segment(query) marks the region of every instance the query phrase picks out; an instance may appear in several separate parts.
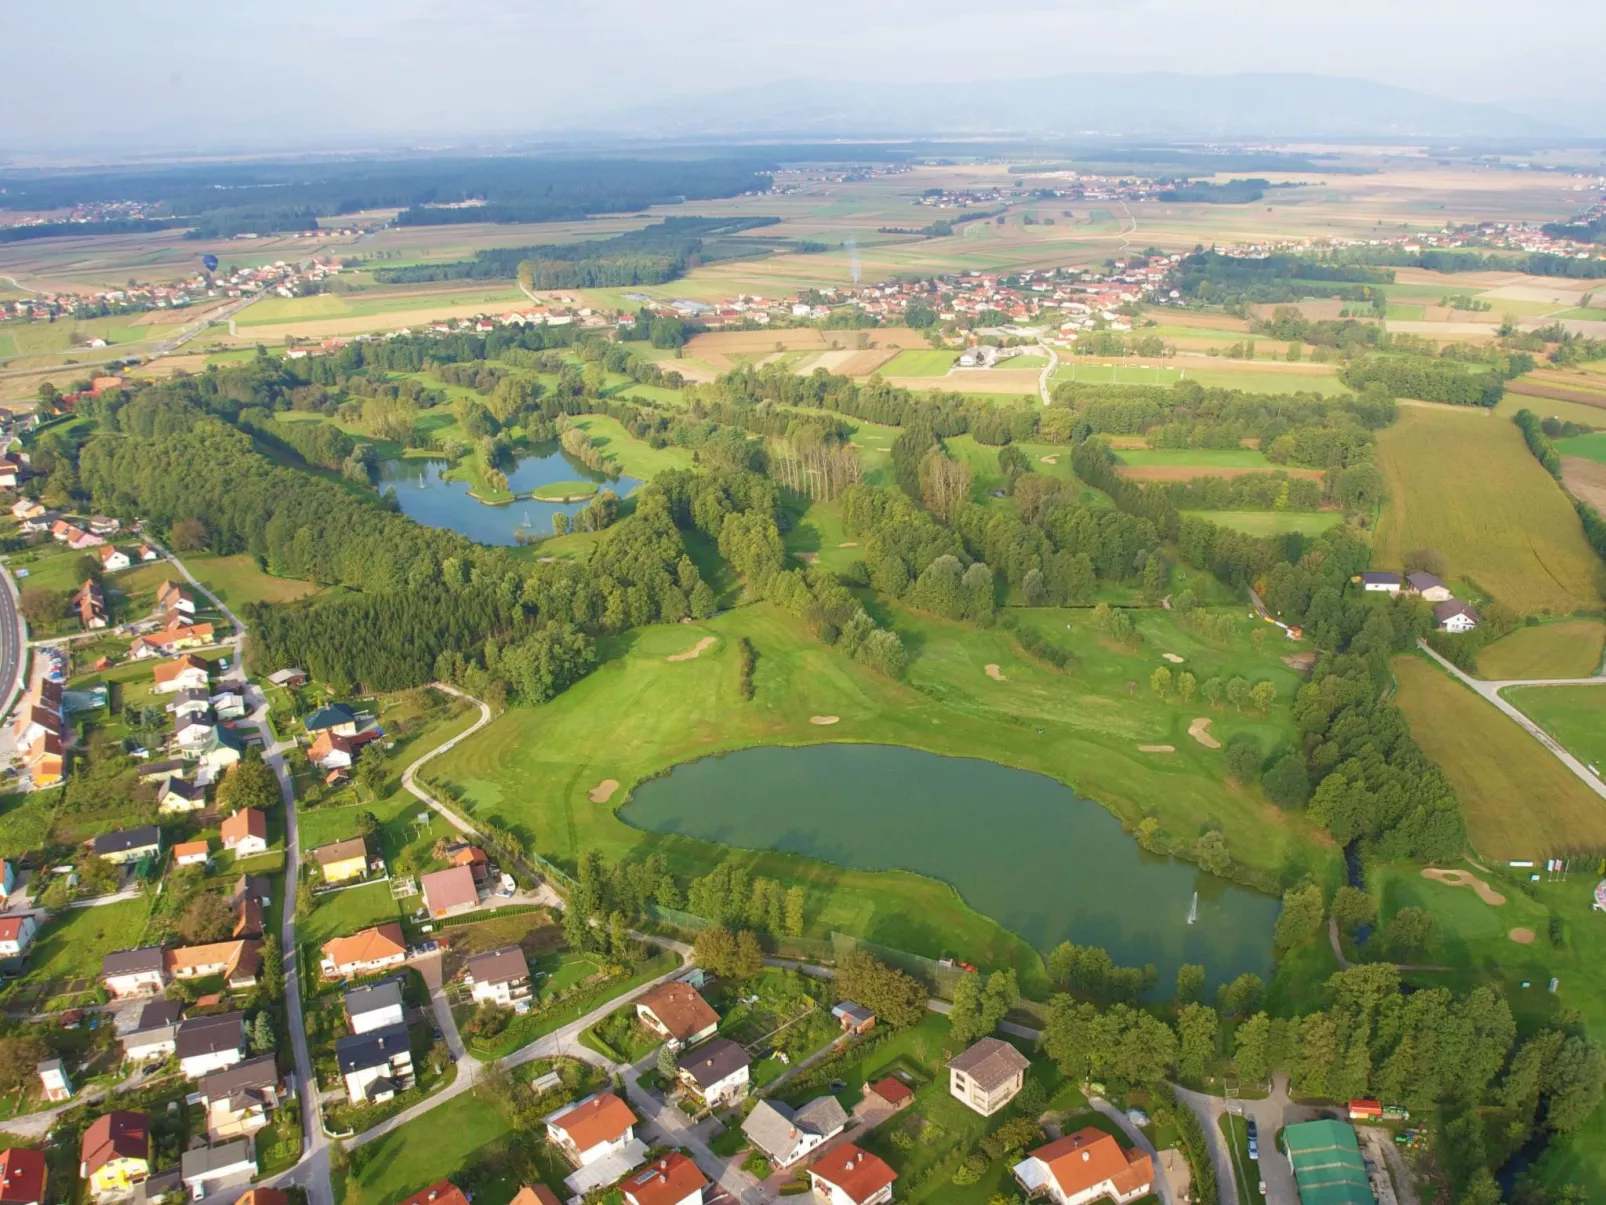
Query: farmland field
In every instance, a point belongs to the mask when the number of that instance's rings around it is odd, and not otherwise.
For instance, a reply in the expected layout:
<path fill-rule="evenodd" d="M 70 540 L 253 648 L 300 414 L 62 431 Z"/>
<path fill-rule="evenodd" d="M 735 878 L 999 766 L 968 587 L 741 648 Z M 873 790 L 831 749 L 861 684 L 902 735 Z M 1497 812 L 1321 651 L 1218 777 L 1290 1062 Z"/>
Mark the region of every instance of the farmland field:
<path fill-rule="evenodd" d="M 1161 466 L 1185 466 L 1207 468 L 1213 467 L 1272 470 L 1277 467 L 1258 450 L 1243 448 L 1225 449 L 1122 449 L 1117 454 L 1120 462 L 1134 467 Z"/>
<path fill-rule="evenodd" d="M 1341 522 L 1344 516 L 1337 512 L 1211 511 L 1185 511 L 1184 514 L 1205 519 L 1220 526 L 1258 536 L 1278 535 L 1294 532 L 1316 535 Z"/>
<path fill-rule="evenodd" d="M 1591 434 L 1562 439 L 1554 442 L 1558 452 L 1565 456 L 1574 456 L 1606 464 L 1606 431 Z M 1602 417 L 1606 422 L 1606 413 Z"/>
<path fill-rule="evenodd" d="M 958 360 L 958 353 L 946 350 L 904 350 L 883 365 L 878 370 L 883 377 L 934 377 L 946 375 Z"/>
<path fill-rule="evenodd" d="M 1590 676 L 1600 669 L 1606 636 L 1606 624 L 1594 619 L 1580 619 L 1520 628 L 1483 649 L 1479 654 L 1478 665 L 1480 676 L 1493 680 L 1506 680 L 1522 678 L 1565 678 Z"/>
<path fill-rule="evenodd" d="M 1396 423 L 1378 433 L 1378 454 L 1388 493 L 1375 533 L 1373 563 L 1380 566 L 1400 565 L 1407 551 L 1434 548 L 1446 559 L 1451 579 L 1473 579 L 1481 589 L 1522 614 L 1568 614 L 1600 605 L 1596 584 L 1600 561 L 1584 538 L 1576 513 L 1560 488 L 1529 453 L 1516 427 L 1493 416 L 1458 407 L 1402 406 Z"/>
<path fill-rule="evenodd" d="M 1606 686 L 1549 686 L 1513 688 L 1503 693 L 1506 698 L 1542 727 L 1571 753 L 1587 764 L 1606 771 Z"/>
<path fill-rule="evenodd" d="M 1423 657 L 1411 655 L 1394 659 L 1399 688 L 1396 700 L 1407 716 L 1412 733 L 1429 757 L 1439 764 L 1459 794 L 1466 817 L 1470 843 L 1481 856 L 1497 859 L 1533 859 L 1572 849 L 1606 847 L 1606 809 L 1595 795 L 1515 721 Z"/>

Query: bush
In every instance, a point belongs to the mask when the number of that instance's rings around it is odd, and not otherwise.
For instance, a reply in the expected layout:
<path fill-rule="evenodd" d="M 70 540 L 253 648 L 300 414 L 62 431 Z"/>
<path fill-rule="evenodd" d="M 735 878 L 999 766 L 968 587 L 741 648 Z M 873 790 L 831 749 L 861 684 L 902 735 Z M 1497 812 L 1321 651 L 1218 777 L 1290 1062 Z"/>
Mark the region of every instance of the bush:
<path fill-rule="evenodd" d="M 1258 739 L 1251 733 L 1237 733 L 1228 742 L 1225 756 L 1228 772 L 1232 779 L 1243 787 L 1252 786 L 1259 778 L 1263 754 Z"/>

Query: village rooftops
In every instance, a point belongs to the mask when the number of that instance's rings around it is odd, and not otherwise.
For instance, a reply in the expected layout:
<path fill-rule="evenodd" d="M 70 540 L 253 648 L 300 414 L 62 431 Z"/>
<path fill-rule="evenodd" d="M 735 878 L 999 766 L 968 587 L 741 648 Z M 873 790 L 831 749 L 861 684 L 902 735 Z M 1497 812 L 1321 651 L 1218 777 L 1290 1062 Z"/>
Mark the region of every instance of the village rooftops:
<path fill-rule="evenodd" d="M 267 877 L 248 874 L 242 874 L 236 883 L 229 900 L 230 904 L 237 905 L 243 900 L 250 899 L 266 907 L 271 901 L 271 883 Z"/>
<path fill-rule="evenodd" d="M 538 1182 L 532 1185 L 523 1186 L 511 1201 L 509 1205 L 564 1205 L 555 1193 L 544 1184 Z"/>
<path fill-rule="evenodd" d="M 1121 1199 L 1127 1199 L 1138 1190 L 1152 1184 L 1154 1172 L 1151 1160 L 1141 1152 L 1124 1150 L 1114 1137 L 1091 1126 L 1040 1147 L 1014 1169 L 1016 1176 L 1028 1190 L 1035 1192 L 1042 1186 L 1041 1177 L 1046 1175 L 1057 1184 L 1062 1199 L 1070 1199 L 1108 1181 Z"/>
<path fill-rule="evenodd" d="M 153 1000 L 144 1005 L 139 1015 L 135 1032 L 176 1025 L 181 1018 L 184 1005 L 180 1001 Z"/>
<path fill-rule="evenodd" d="M 242 1049 L 245 1043 L 244 1012 L 234 1012 L 220 1015 L 194 1018 L 179 1024 L 176 1037 L 178 1058 L 182 1061 L 190 1058 Z"/>
<path fill-rule="evenodd" d="M 350 936 L 332 939 L 323 946 L 322 951 L 326 960 L 337 968 L 374 963 L 404 957 L 407 951 L 405 939 L 399 923 L 393 922 L 360 931 Z"/>
<path fill-rule="evenodd" d="M 93 838 L 93 847 L 95 854 L 102 856 L 121 853 L 150 846 L 160 846 L 160 829 L 156 826 L 143 826 L 135 829 L 104 834 Z"/>
<path fill-rule="evenodd" d="M 165 960 L 163 948 L 157 945 L 107 953 L 103 958 L 102 977 L 117 977 L 164 972 Z"/>
<path fill-rule="evenodd" d="M 510 983 L 529 976 L 529 969 L 524 950 L 518 946 L 510 946 L 482 954 L 469 959 L 465 968 L 467 976 L 476 984 L 497 984 Z"/>
<path fill-rule="evenodd" d="M 448 914 L 454 910 L 472 908 L 478 905 L 478 893 L 471 870 L 467 867 L 455 867 L 421 876 L 420 883 L 426 906 L 432 915 L 437 916 Z"/>
<path fill-rule="evenodd" d="M 400 1007 L 403 1003 L 401 987 L 394 978 L 370 985 L 357 987 L 345 992 L 343 999 L 346 1014 L 350 1018 Z"/>
<path fill-rule="evenodd" d="M 844 1143 L 831 1149 L 814 1162 L 809 1169 L 813 1175 L 838 1189 L 854 1202 L 865 1202 L 897 1180 L 897 1175 L 883 1160 L 851 1143 Z"/>
<path fill-rule="evenodd" d="M 710 1183 L 693 1161 L 678 1151 L 674 1151 L 629 1178 L 620 1186 L 627 1199 L 638 1205 L 677 1205 Z"/>
<path fill-rule="evenodd" d="M 1401 582 L 1400 574 L 1386 571 L 1369 571 L 1360 574 L 1364 585 L 1399 586 Z"/>
<path fill-rule="evenodd" d="M 948 1068 L 967 1074 L 983 1091 L 990 1092 L 1006 1084 L 1015 1076 L 1029 1069 L 1031 1062 L 1014 1047 L 1001 1039 L 989 1037 L 980 1040 L 950 1062 Z"/>
<path fill-rule="evenodd" d="M 0 1153 L 0 1201 L 7 1205 L 38 1205 L 43 1201 L 46 1178 L 46 1158 L 44 1152 L 27 1148 L 13 1147 Z"/>
<path fill-rule="evenodd" d="M 397 1053 L 410 1050 L 410 1034 L 405 1024 L 399 1024 L 337 1039 L 336 1054 L 339 1070 L 342 1076 L 390 1063 Z"/>
<path fill-rule="evenodd" d="M 344 725 L 355 723 L 355 716 L 351 709 L 342 704 L 330 704 L 320 708 L 305 719 L 304 726 L 308 732 L 316 732 Z"/>
<path fill-rule="evenodd" d="M 275 1054 L 268 1053 L 241 1062 L 233 1066 L 204 1075 L 197 1082 L 197 1092 L 208 1101 L 227 1100 L 239 1093 L 262 1093 L 277 1088 L 279 1081 Z"/>
<path fill-rule="evenodd" d="M 1445 588 L 1445 583 L 1438 577 L 1430 573 L 1419 571 L 1407 574 L 1406 581 L 1410 588 L 1419 593 L 1436 588 Z"/>
<path fill-rule="evenodd" d="M 118 1158 L 144 1160 L 148 1158 L 149 1138 L 149 1121 L 144 1113 L 122 1110 L 116 1110 L 99 1116 L 89 1126 L 82 1137 L 80 1174 L 87 1178 L 108 1163 Z"/>
<path fill-rule="evenodd" d="M 719 1015 L 690 984 L 679 981 L 668 981 L 646 992 L 637 1001 L 638 1011 L 645 1008 L 657 1019 L 672 1038 L 684 1042 L 719 1024 Z"/>
<path fill-rule="evenodd" d="M 716 1038 L 684 1055 L 677 1063 L 677 1067 L 689 1077 L 700 1090 L 706 1090 L 752 1063 L 746 1051 L 738 1044 L 728 1039 Z"/>
<path fill-rule="evenodd" d="M 549 1119 L 549 1125 L 563 1132 L 577 1151 L 583 1153 L 599 1145 L 616 1142 L 622 1138 L 636 1122 L 635 1116 L 627 1104 L 612 1092 L 602 1092 Z"/>
<path fill-rule="evenodd" d="M 319 847 L 312 851 L 312 857 L 321 867 L 361 858 L 366 860 L 367 854 L 366 844 L 363 838 L 358 837 Z"/>

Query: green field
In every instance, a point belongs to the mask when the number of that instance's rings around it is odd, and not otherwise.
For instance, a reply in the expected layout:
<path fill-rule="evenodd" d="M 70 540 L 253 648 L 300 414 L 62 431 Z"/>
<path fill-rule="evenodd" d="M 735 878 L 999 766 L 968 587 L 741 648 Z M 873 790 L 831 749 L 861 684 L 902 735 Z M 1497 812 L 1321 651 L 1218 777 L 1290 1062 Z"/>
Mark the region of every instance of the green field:
<path fill-rule="evenodd" d="M 600 490 L 595 482 L 573 481 L 562 481 L 542 485 L 533 490 L 530 496 L 537 499 L 568 500 L 592 496 Z"/>
<path fill-rule="evenodd" d="M 572 420 L 572 425 L 583 430 L 608 463 L 612 464 L 625 474 L 648 480 L 662 472 L 693 467 L 693 453 L 688 449 L 671 446 L 658 449 L 630 435 L 615 419 L 602 415 L 582 415 Z"/>
<path fill-rule="evenodd" d="M 1051 385 L 1071 381 L 1094 384 L 1148 384 L 1170 385 L 1193 372 L 1169 367 L 1159 367 L 1141 364 L 1123 364 L 1103 361 L 1098 357 L 1080 357 L 1072 355 L 1062 357 L 1051 381 Z"/>
<path fill-rule="evenodd" d="M 1606 642 L 1606 624 L 1593 619 L 1576 619 L 1519 628 L 1481 650 L 1478 657 L 1479 676 L 1493 680 L 1507 680 L 1529 678 L 1569 678 L 1590 676 L 1600 670 Z"/>
<path fill-rule="evenodd" d="M 1399 686 L 1396 701 L 1406 714 L 1412 734 L 1430 758 L 1440 765 L 1461 798 L 1471 846 L 1483 857 L 1497 859 L 1537 859 L 1569 850 L 1606 847 L 1606 810 L 1597 796 L 1512 719 L 1422 656 L 1398 656 L 1393 663 Z"/>
<path fill-rule="evenodd" d="M 1587 765 L 1606 772 L 1606 686 L 1586 686 L 1521 687 L 1502 692 L 1506 698 L 1542 727 L 1571 753 Z"/>
<path fill-rule="evenodd" d="M 141 897 L 99 907 L 68 909 L 41 930 L 32 948 L 25 980 L 30 982 L 68 981 L 87 978 L 90 982 L 77 990 L 92 988 L 100 973 L 102 958 L 107 953 L 139 945 L 152 906 L 146 898 Z"/>
<path fill-rule="evenodd" d="M 1598 431 L 1593 433 L 1555 441 L 1555 446 L 1562 455 L 1579 457 L 1606 464 L 1606 431 Z M 1606 411 L 1603 411 L 1597 421 L 1606 421 Z M 1534 399 L 1542 404 L 1546 399 Z"/>
<path fill-rule="evenodd" d="M 318 588 L 312 583 L 298 579 L 277 577 L 264 572 L 248 553 L 221 557 L 206 552 L 185 555 L 184 563 L 194 576 L 217 595 L 221 601 L 235 609 L 251 603 L 279 603 L 293 601 L 316 592 Z"/>
<path fill-rule="evenodd" d="M 1521 614 L 1563 615 L 1599 607 L 1599 559 L 1584 538 L 1577 515 L 1563 491 L 1529 453 L 1515 425 L 1466 407 L 1402 406 L 1395 424 L 1378 432 L 1378 461 L 1386 480 L 1388 496 L 1375 529 L 1373 565 L 1399 567 L 1408 551 L 1432 547 L 1446 559 L 1450 579 L 1473 578 L 1481 589 Z"/>
<path fill-rule="evenodd" d="M 635 784 L 681 761 L 735 748 L 848 740 L 904 745 L 957 756 L 977 756 L 1056 776 L 1134 825 L 1151 814 L 1168 839 L 1189 847 L 1205 822 L 1220 825 L 1248 875 L 1267 882 L 1292 860 L 1326 871 L 1335 856 L 1326 840 L 1296 819 L 1269 816 L 1264 802 L 1226 785 L 1220 758 L 1186 736 L 1191 711 L 1125 689 L 1127 681 L 1146 678 L 1162 649 L 1187 657 L 1201 675 L 1240 673 L 1273 678 L 1283 699 L 1267 719 L 1217 712 L 1217 736 L 1255 730 L 1267 749 L 1294 738 L 1287 710 L 1297 680 L 1272 651 L 1256 655 L 1242 633 L 1225 650 L 1203 645 L 1158 611 L 1139 620 L 1145 642 L 1131 653 L 1106 647 L 1083 612 L 1011 612 L 1084 658 L 1077 675 L 1059 674 L 1025 658 L 1005 631 L 968 629 L 896 612 L 895 627 L 918 652 L 906 685 L 877 677 L 812 639 L 796 621 L 765 604 L 738 608 L 704 624 L 639 630 L 605 645 L 606 659 L 597 671 L 544 707 L 512 709 L 431 766 L 431 780 L 443 782 L 472 814 L 509 824 L 544 855 L 571 866 L 581 852 L 595 847 L 611 858 L 651 848 L 662 849 L 678 874 L 699 874 L 726 852 L 702 841 L 642 832 L 620 822 L 613 810 Z M 979 961 L 1042 973 L 1020 941 L 968 908 L 943 884 L 910 874 L 851 871 L 788 854 L 740 854 L 758 873 L 807 887 L 811 932 L 840 930 L 920 952 L 941 943 L 975 951 Z M 754 701 L 739 698 L 735 640 L 747 636 L 759 654 Z M 592 804 L 585 793 L 608 777 L 625 784 L 607 805 Z M 691 661 L 667 662 L 705 634 L 719 643 Z M 1171 742 L 1178 752 L 1161 762 L 1136 747 Z M 999 664 L 1009 685 L 994 683 L 982 668 Z M 823 729 L 808 722 L 815 715 L 840 717 Z"/>
<path fill-rule="evenodd" d="M 436 287 L 413 290 L 386 288 L 372 292 L 330 293 L 294 298 L 267 297 L 242 312 L 237 321 L 239 328 L 315 319 L 359 318 L 448 307 L 484 306 L 488 313 L 497 314 L 529 304 L 527 297 L 515 287 L 495 287 L 469 284 L 446 292 Z"/>
<path fill-rule="evenodd" d="M 1135 466 L 1172 466 L 1218 468 L 1257 469 L 1271 470 L 1277 467 L 1258 450 L 1246 448 L 1225 449 L 1120 449 L 1116 454 L 1120 463 Z"/>
<path fill-rule="evenodd" d="M 878 370 L 879 375 L 887 377 L 930 376 L 934 377 L 946 375 L 957 361 L 959 353 L 951 350 L 909 350 L 901 351 Z"/>
<path fill-rule="evenodd" d="M 1329 511 L 1311 512 L 1237 511 L 1186 511 L 1182 514 L 1204 519 L 1217 525 L 1257 536 L 1280 535 L 1296 531 L 1315 536 L 1343 521 L 1342 513 Z"/>

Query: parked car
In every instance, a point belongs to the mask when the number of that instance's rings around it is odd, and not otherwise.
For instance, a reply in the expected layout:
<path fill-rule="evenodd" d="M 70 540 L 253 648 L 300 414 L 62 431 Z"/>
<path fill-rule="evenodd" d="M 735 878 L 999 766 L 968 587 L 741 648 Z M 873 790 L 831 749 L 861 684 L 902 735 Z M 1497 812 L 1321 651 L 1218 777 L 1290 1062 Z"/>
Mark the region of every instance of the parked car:
<path fill-rule="evenodd" d="M 1248 1148 L 1249 1159 L 1258 1161 L 1258 1132 L 1256 1123 L 1253 1118 L 1246 1118 L 1246 1124 Z"/>

